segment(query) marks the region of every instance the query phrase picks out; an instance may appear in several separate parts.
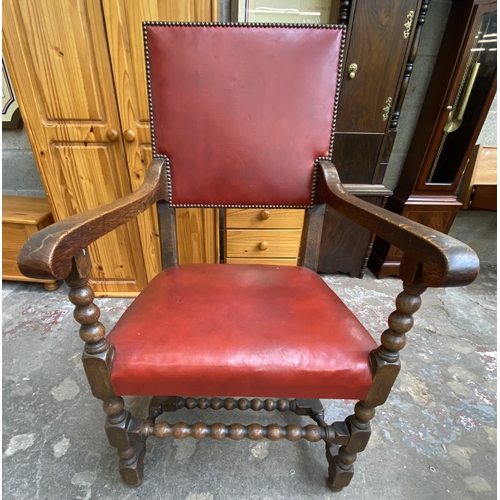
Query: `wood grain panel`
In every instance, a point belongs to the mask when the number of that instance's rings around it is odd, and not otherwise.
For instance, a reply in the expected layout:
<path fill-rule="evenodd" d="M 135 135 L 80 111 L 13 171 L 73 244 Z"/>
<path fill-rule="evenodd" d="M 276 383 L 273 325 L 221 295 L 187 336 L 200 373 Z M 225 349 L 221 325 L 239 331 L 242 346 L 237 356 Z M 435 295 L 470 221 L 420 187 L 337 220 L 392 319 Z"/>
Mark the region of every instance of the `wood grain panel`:
<path fill-rule="evenodd" d="M 54 280 L 40 280 L 25 277 L 19 269 L 17 262 L 18 253 L 25 241 L 39 230 L 53 223 L 53 218 L 50 212 L 50 206 L 45 198 L 20 197 L 3 195 L 2 200 L 3 209 L 2 216 L 2 279 L 9 280 L 37 282 L 55 284 Z"/>
<path fill-rule="evenodd" d="M 52 174 L 65 195 L 62 199 L 64 206 L 59 210 L 64 212 L 64 217 L 103 205 L 123 196 L 129 191 L 127 181 L 113 165 L 107 144 L 79 145 L 75 144 L 53 143 L 51 147 L 55 168 Z M 92 283 L 97 285 L 117 281 L 121 282 L 126 290 L 131 292 L 144 287 L 146 283 L 144 266 L 142 259 L 137 262 L 131 249 L 140 247 L 137 228 L 137 222 L 133 221 L 113 231 L 92 244 L 89 249 L 94 268 Z M 78 168 L 82 165 L 86 165 L 87 169 Z"/>
<path fill-rule="evenodd" d="M 305 211 L 302 209 L 226 209 L 226 228 L 261 228 L 266 229 L 270 228 L 293 229 L 301 229 L 303 225 Z M 270 215 L 267 219 L 263 219 L 261 215 L 264 211 Z"/>
<path fill-rule="evenodd" d="M 176 209 L 176 230 L 178 250 L 178 264 L 201 263 L 218 263 L 220 259 L 219 254 L 219 213 L 217 209 L 186 208 Z"/>
<path fill-rule="evenodd" d="M 54 222 L 52 216 L 35 225 L 28 224 L 24 225 L 6 222 L 2 222 L 2 279 L 8 280 L 23 281 L 46 283 L 55 283 L 54 280 L 41 280 L 29 278 L 24 276 L 19 269 L 17 262 L 17 257 L 20 249 L 27 239 L 39 230 Z"/>
<path fill-rule="evenodd" d="M 3 222 L 2 225 L 2 277 L 14 277 L 20 274 L 17 264 L 17 256 L 21 247 L 28 238 L 26 231 L 23 225 L 13 223 Z"/>
<path fill-rule="evenodd" d="M 474 185 L 476 184 L 493 185 L 497 184 L 497 146 L 485 146 L 477 144 L 474 148 L 470 156 L 463 178 L 462 188 L 458 198 L 463 205 L 464 210 L 468 208 Z"/>
<path fill-rule="evenodd" d="M 103 198 L 107 201 L 129 193 L 131 188 L 123 144 L 119 137 L 120 125 L 108 52 L 101 0 L 50 1 L 24 0 L 8 0 L 3 3 L 3 50 L 27 131 L 55 220 L 59 220 L 84 210 Z M 137 292 L 147 283 L 137 224 L 131 224 L 117 236 L 108 239 L 104 248 L 92 251 L 98 253 L 106 269 L 100 270 L 95 263 L 92 273 L 92 283 L 97 294 L 104 293 Z M 105 185 L 97 187 L 101 184 L 115 183 L 113 187 Z M 77 188 L 81 180 L 84 184 Z"/>
<path fill-rule="evenodd" d="M 2 221 L 20 224 L 29 224 L 36 225 L 48 218 L 52 219 L 50 204 L 46 198 L 24 197 L 6 195 L 2 195 Z"/>
<path fill-rule="evenodd" d="M 101 49 L 106 43 L 100 0 L 81 0 L 71 3 L 61 0 L 52 2 L 28 0 L 21 1 L 7 0 L 3 5 L 3 51 L 20 105 L 21 112 L 39 167 L 44 159 L 46 146 L 51 140 L 108 141 L 107 132 L 111 129 L 119 129 L 119 125 L 110 67 L 106 52 Z M 69 59 L 79 58 L 76 62 Z"/>
<path fill-rule="evenodd" d="M 362 277 L 364 272 L 364 263 L 371 236 L 371 232 L 352 222 L 330 207 L 326 207 L 318 266 L 318 271 L 326 273 L 348 273 L 353 277 Z M 372 196 L 358 196 L 362 199 L 378 206 L 382 205 L 384 197 L 376 194 Z"/>
<path fill-rule="evenodd" d="M 231 229 L 226 231 L 226 255 L 228 258 L 235 257 L 249 257 L 278 258 L 282 257 L 297 258 L 300 245 L 301 234 L 301 230 L 255 230 L 251 229 L 237 230 Z M 258 245 L 263 242 L 267 242 L 267 249 L 261 250 Z"/>
<path fill-rule="evenodd" d="M 226 264 L 253 264 L 273 265 L 280 266 L 297 266 L 297 259 L 293 258 L 287 259 L 281 258 L 226 258 Z"/>
<path fill-rule="evenodd" d="M 447 234 L 456 215 L 457 207 L 445 208 L 443 211 L 443 208 L 438 206 L 430 207 L 414 208 L 410 206 L 404 211 L 403 215 L 409 219 L 441 232 Z"/>
<path fill-rule="evenodd" d="M 343 132 L 359 132 L 384 133 L 390 122 L 390 114 L 387 120 L 383 120 L 383 109 L 389 96 L 395 104 L 397 86 L 407 47 L 411 37 L 402 38 L 409 11 L 413 11 L 413 27 L 416 22 L 418 0 L 403 0 L 396 2 L 387 2 L 387 0 L 357 0 L 354 9 L 354 22 L 347 55 L 344 61 L 344 70 L 337 125 L 337 130 Z M 349 78 L 348 66 L 353 63 L 358 64 L 358 69 L 354 78 Z"/>
<path fill-rule="evenodd" d="M 27 45 L 37 49 L 26 53 L 30 66 L 36 70 L 38 79 L 36 90 L 38 100 L 43 103 L 43 118 L 46 122 L 71 120 L 94 121 L 103 115 L 102 95 L 99 88 L 93 39 L 89 22 L 88 2 L 81 0 L 70 2 L 63 0 L 57 0 L 34 2 L 30 0 L 20 0 L 17 4 L 17 13 L 22 36 Z M 54 29 L 47 29 L 50 25 Z"/>
<path fill-rule="evenodd" d="M 103 9 L 107 31 L 107 36 L 122 130 L 124 134 L 124 143 L 132 191 L 137 189 L 144 179 L 146 168 L 152 156 L 143 39 L 142 21 L 147 20 L 172 21 L 212 21 L 212 2 L 208 0 L 144 0 L 139 2 L 135 0 L 102 0 Z M 148 281 L 152 279 L 161 269 L 159 234 L 156 207 L 153 207 L 139 217 L 139 228 Z M 196 249 L 181 249 L 180 253 L 186 258 L 189 254 L 194 260 L 208 253 L 199 252 L 200 248 L 211 248 L 214 235 L 206 243 L 196 242 Z M 191 235 L 193 228 L 191 218 L 180 216 L 178 222 L 182 225 L 186 220 L 189 226 L 179 228 L 180 234 Z M 208 209 L 204 219 L 208 220 L 214 217 L 214 209 Z M 179 240 L 181 245 L 193 242 L 192 236 Z M 203 232 L 198 238 L 205 237 Z"/>
<path fill-rule="evenodd" d="M 374 172 L 377 166 L 377 160 L 379 156 L 384 134 L 353 134 L 336 133 L 334 138 L 333 161 L 339 173 L 342 182 L 345 183 L 367 184 L 372 182 Z"/>
<path fill-rule="evenodd" d="M 475 185 L 471 196 L 470 201 L 469 209 L 474 210 L 480 210 L 497 211 L 497 185 Z"/>
<path fill-rule="evenodd" d="M 413 204 L 406 204 L 401 214 L 410 220 L 417 222 L 431 228 L 447 234 L 448 233 L 460 207 L 460 203 L 456 201 L 452 196 L 447 199 L 449 205 L 441 205 L 440 201 L 446 201 L 436 197 L 435 206 L 430 203 L 418 205 L 418 201 Z M 381 256 L 384 255 L 384 248 L 388 254 L 386 258 L 390 267 L 398 266 L 404 254 L 404 252 L 393 245 L 381 241 L 382 242 L 377 244 L 375 258 L 384 268 L 386 264 Z"/>

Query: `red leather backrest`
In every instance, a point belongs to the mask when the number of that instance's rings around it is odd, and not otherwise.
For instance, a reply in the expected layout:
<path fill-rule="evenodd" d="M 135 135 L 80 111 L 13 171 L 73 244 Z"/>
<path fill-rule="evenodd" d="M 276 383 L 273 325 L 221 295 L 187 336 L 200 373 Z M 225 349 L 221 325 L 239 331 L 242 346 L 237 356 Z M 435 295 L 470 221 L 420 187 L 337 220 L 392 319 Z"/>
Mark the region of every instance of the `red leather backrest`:
<path fill-rule="evenodd" d="M 340 64 L 344 35 L 342 27 L 283 25 L 274 28 L 268 25 L 213 25 L 151 22 L 144 25 L 152 124 L 153 153 L 155 157 L 168 157 L 170 173 L 170 202 L 175 206 L 308 206 L 312 204 L 315 160 L 331 156 L 331 141 L 338 98 Z"/>

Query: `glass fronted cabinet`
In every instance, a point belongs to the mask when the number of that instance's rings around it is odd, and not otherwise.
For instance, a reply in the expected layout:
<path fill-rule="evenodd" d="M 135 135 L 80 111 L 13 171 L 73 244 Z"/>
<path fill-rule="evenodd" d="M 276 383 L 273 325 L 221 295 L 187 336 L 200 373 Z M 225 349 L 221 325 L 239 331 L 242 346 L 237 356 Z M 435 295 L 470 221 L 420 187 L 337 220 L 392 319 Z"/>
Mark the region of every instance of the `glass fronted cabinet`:
<path fill-rule="evenodd" d="M 472 47 L 463 56 L 467 61 L 465 70 L 460 80 L 459 87 L 452 104 L 447 106 L 448 116 L 439 141 L 437 152 L 426 180 L 426 184 L 453 184 L 457 176 L 464 169 L 463 160 L 468 158 L 467 153 L 470 138 L 473 137 L 477 124 L 481 122 L 481 115 L 496 77 L 497 57 L 497 11 L 483 13 L 479 18 L 479 24 L 472 41 Z"/>

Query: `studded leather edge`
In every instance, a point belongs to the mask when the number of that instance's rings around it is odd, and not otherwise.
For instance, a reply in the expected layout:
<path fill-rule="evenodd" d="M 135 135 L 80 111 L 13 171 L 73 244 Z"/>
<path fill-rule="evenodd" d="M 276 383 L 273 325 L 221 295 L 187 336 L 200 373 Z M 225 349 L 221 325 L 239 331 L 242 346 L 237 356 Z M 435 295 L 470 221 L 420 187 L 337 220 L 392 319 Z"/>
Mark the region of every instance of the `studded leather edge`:
<path fill-rule="evenodd" d="M 184 22 L 162 21 L 142 21 L 147 81 L 151 140 L 152 144 L 153 158 L 165 160 L 166 168 L 166 176 L 168 199 L 166 200 L 172 208 L 284 208 L 306 209 L 311 208 L 314 204 L 316 193 L 319 162 L 323 160 L 332 161 L 334 139 L 340 93 L 346 34 L 346 24 L 325 24 L 311 25 L 307 24 L 265 23 L 235 23 L 213 22 Z M 319 157 L 315 159 L 314 166 L 310 205 L 248 205 L 208 204 L 174 204 L 172 198 L 171 168 L 169 159 L 166 155 L 158 154 L 156 148 L 154 131 L 153 110 L 150 70 L 150 65 L 147 36 L 147 26 L 209 27 L 267 28 L 316 29 L 338 29 L 342 30 L 341 48 L 338 66 L 336 90 L 333 111 L 328 157 Z"/>

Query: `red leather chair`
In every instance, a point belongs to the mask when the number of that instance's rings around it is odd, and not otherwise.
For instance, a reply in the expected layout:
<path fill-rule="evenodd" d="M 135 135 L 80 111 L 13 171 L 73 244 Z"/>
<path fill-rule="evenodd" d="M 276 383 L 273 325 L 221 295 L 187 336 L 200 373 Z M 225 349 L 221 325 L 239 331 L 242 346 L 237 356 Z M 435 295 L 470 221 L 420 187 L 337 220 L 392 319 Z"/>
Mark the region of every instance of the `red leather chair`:
<path fill-rule="evenodd" d="M 145 182 L 136 192 L 109 205 L 69 218 L 42 230 L 26 243 L 19 256 L 19 267 L 28 277 L 66 279 L 85 348 L 82 361 L 94 396 L 102 400 L 107 414 L 106 431 L 110 444 L 118 449 L 122 479 L 131 486 L 141 484 L 147 437 L 258 439 L 326 441 L 329 486 L 336 491 L 350 483 L 356 454 L 366 448 L 375 407 L 384 403 L 399 371 L 399 354 L 420 304 L 420 296 L 426 287 L 465 285 L 473 280 L 478 270 L 477 256 L 460 242 L 360 200 L 345 191 L 331 162 L 344 42 L 344 29 L 336 26 L 280 25 L 229 25 L 150 22 L 144 25 L 154 159 L 149 167 Z M 404 290 L 398 297 L 380 346 L 326 284 L 312 270 L 318 249 L 305 252 L 304 267 L 249 265 L 176 265 L 174 207 L 307 207 L 307 242 L 318 242 L 317 223 L 322 214 L 315 204 L 325 203 L 405 251 L 401 271 Z M 162 237 L 163 270 L 141 293 L 106 337 L 88 281 L 91 265 L 86 247 L 98 238 L 136 216 L 154 203 L 158 202 Z M 155 422 L 160 413 L 185 407 L 292 411 L 312 418 L 316 424 L 307 426 L 196 424 Z M 319 398 L 358 400 L 353 413 L 342 422 L 326 424 Z M 124 409 L 124 395 L 152 395 L 149 418 L 141 421 Z M 333 445 L 341 446 L 335 455 Z"/>

